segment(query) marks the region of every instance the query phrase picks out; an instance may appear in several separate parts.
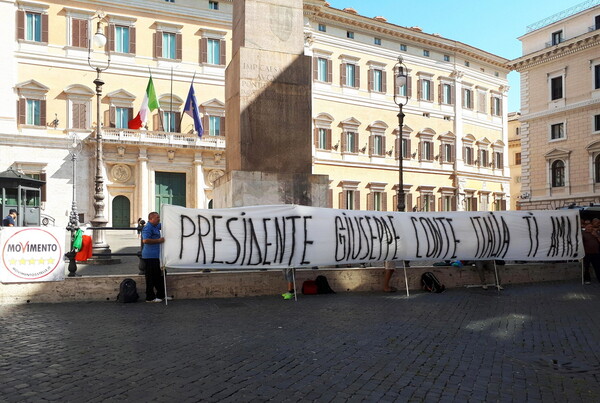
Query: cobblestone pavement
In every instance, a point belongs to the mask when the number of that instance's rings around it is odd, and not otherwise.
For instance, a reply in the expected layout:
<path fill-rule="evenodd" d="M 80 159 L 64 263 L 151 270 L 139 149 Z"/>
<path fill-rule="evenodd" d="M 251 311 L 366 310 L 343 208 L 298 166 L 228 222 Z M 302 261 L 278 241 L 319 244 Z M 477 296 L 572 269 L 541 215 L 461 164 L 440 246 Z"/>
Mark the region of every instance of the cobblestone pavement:
<path fill-rule="evenodd" d="M 175 300 L 168 304 L 71 303 L 1 306 L 0 402 L 32 401 L 91 402 L 117 401 L 140 402 L 218 402 L 275 401 L 458 402 L 596 402 L 600 401 L 600 284 L 583 286 L 574 282 L 513 285 L 501 292 L 478 289 L 451 289 L 442 294 L 414 293 L 408 300 L 403 294 L 365 293 L 300 296 L 298 302 L 282 300 L 280 296 L 227 299 Z"/>

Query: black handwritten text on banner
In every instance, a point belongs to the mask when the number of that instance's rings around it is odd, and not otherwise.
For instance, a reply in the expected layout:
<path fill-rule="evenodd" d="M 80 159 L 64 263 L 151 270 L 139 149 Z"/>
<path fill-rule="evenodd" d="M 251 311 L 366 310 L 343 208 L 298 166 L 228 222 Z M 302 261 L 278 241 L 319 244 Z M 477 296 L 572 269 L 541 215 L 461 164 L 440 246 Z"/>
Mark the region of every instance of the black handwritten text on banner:
<path fill-rule="evenodd" d="M 566 260 L 582 258 L 583 253 L 578 212 L 573 210 L 537 211 L 405 213 L 341 210 L 290 205 L 260 206 L 212 210 L 190 209 L 166 204 L 162 209 L 163 234 L 165 238 L 162 251 L 162 261 L 167 267 L 266 268 L 304 267 L 377 262 L 388 260 L 447 260 L 452 259 L 475 260 L 495 259 L 516 260 Z"/>

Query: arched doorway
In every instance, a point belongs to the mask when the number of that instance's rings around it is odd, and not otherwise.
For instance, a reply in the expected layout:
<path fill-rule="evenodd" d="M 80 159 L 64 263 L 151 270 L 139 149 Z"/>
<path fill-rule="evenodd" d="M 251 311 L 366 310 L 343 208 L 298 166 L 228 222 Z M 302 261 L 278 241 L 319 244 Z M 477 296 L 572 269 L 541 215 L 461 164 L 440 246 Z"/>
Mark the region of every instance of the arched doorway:
<path fill-rule="evenodd" d="M 130 201 L 127 197 L 123 196 L 117 196 L 113 199 L 112 206 L 112 226 L 122 228 L 126 227 L 130 227 L 131 223 L 130 216 Z"/>

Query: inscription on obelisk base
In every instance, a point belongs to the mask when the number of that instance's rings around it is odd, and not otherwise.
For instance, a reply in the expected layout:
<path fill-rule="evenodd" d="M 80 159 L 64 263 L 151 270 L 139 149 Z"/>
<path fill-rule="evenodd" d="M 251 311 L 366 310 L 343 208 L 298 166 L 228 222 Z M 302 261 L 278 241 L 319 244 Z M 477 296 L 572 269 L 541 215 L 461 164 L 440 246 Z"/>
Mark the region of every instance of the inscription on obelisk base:
<path fill-rule="evenodd" d="M 213 205 L 217 208 L 264 204 L 298 204 L 325 207 L 327 203 L 328 175 L 312 175 L 312 131 L 311 58 L 304 55 L 303 0 L 239 0 L 234 2 L 232 59 L 226 70 L 226 107 L 227 173 L 215 182 Z"/>

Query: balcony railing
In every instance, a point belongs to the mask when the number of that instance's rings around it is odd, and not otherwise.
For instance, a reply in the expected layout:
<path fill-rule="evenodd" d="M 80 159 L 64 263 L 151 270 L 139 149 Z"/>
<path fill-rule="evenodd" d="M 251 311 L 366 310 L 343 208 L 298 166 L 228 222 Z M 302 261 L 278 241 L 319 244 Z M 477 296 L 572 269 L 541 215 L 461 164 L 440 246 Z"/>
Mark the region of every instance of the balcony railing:
<path fill-rule="evenodd" d="M 104 141 L 108 142 L 129 143 L 138 143 L 175 146 L 181 146 L 203 148 L 212 148 L 225 149 L 225 136 L 211 136 L 206 134 L 201 138 L 193 134 L 177 133 L 168 132 L 109 128 L 104 128 L 102 133 Z"/>

